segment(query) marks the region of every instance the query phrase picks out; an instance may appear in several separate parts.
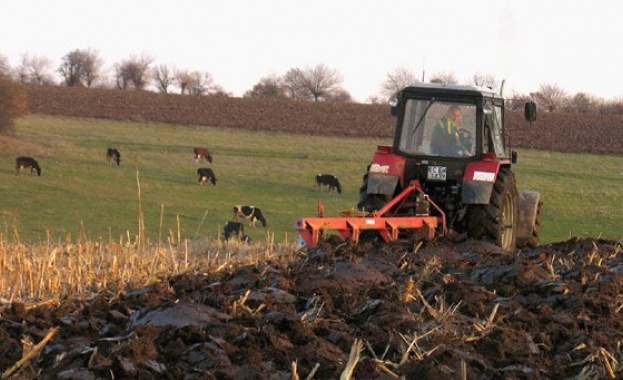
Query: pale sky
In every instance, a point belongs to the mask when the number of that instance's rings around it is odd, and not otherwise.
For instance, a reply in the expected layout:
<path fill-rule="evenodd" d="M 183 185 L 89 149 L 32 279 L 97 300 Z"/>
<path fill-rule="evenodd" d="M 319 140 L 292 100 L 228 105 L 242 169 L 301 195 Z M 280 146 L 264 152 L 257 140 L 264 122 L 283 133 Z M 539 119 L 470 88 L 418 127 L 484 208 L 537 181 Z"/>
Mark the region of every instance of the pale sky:
<path fill-rule="evenodd" d="M 308 1 L 286 0 L 152 0 L 148 1 L 128 0 L 0 0 L 0 53 L 8 58 L 11 65 L 16 67 L 22 54 L 49 57 L 57 69 L 63 56 L 75 49 L 97 50 L 107 69 L 132 56 L 150 56 L 156 64 L 170 64 L 179 69 L 210 73 L 217 84 L 235 96 L 241 96 L 262 78 L 273 74 L 282 75 L 292 68 L 312 67 L 321 64 L 338 71 L 343 77 L 343 87 L 360 103 L 378 93 L 388 73 L 399 67 L 409 68 L 420 80 L 424 72 L 426 81 L 435 73 L 450 72 L 462 82 L 467 82 L 477 73 L 491 74 L 499 81 L 505 78 L 507 92 L 530 93 L 543 84 L 556 84 L 570 94 L 583 92 L 607 99 L 623 97 L 623 24 L 621 20 L 622 3 L 615 0 L 432 0 L 428 1 L 408 0 L 373 1 L 363 0 L 320 0 Z"/>

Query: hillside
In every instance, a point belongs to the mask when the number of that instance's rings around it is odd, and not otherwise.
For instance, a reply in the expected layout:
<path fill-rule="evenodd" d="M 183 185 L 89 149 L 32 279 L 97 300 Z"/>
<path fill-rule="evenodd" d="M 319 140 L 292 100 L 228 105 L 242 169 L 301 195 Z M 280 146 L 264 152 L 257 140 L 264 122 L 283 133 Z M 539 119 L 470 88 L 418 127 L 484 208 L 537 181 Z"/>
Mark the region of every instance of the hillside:
<path fill-rule="evenodd" d="M 393 137 L 394 121 L 389 112 L 389 106 L 351 103 L 318 103 L 284 100 L 276 100 L 206 96 L 201 97 L 173 94 L 115 90 L 34 86 L 29 88 L 30 109 L 32 113 L 69 116 L 170 123 L 174 124 L 233 128 L 254 131 L 269 131 L 302 134 L 337 136 Z M 560 152 L 623 155 L 623 115 L 586 115 L 540 112 L 537 121 L 532 126 L 523 121 L 523 111 L 513 110 L 506 113 L 509 134 L 514 147 L 556 151 Z"/>

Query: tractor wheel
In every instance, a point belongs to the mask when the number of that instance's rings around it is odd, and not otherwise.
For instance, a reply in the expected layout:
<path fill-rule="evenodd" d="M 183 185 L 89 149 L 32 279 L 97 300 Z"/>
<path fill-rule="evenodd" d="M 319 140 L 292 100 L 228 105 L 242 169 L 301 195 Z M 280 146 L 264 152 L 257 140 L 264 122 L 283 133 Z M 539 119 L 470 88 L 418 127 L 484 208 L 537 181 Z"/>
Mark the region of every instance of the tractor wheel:
<path fill-rule="evenodd" d="M 536 213 L 535 217 L 534 222 L 531 229 L 531 235 L 526 239 L 517 239 L 517 246 L 520 248 L 532 248 L 538 245 L 540 240 L 540 229 L 542 217 L 542 213 L 543 201 L 539 201 L 536 208 Z"/>
<path fill-rule="evenodd" d="M 489 204 L 479 205 L 472 205 L 468 208 L 467 223 L 467 231 L 469 236 L 475 239 L 489 241 L 499 246 L 506 252 L 513 252 L 516 248 L 516 224 L 518 220 L 518 193 L 513 173 L 507 168 L 502 168 L 499 173 L 496 181 L 494 185 Z"/>

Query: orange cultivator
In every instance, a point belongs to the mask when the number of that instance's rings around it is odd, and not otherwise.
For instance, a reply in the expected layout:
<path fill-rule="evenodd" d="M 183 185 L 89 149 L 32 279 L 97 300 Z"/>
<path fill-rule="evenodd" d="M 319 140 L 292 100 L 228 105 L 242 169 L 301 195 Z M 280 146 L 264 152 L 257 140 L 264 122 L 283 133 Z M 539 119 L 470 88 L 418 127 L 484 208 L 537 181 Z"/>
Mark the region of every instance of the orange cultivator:
<path fill-rule="evenodd" d="M 300 234 L 299 245 L 314 249 L 318 243 L 323 231 L 337 231 L 344 239 L 348 239 L 354 243 L 358 243 L 360 231 L 376 231 L 387 243 L 398 239 L 400 233 L 409 230 L 415 230 L 426 229 L 426 239 L 434 238 L 437 228 L 441 226 L 441 233 L 446 234 L 446 222 L 444 213 L 422 190 L 418 181 L 412 181 L 410 185 L 381 209 L 370 213 L 346 213 L 342 216 L 336 217 L 324 217 L 324 207 L 319 201 L 318 210 L 319 217 L 301 218 L 296 219 L 296 228 Z M 408 196 L 415 192 L 419 195 L 416 198 L 417 209 L 422 211 L 415 216 L 397 214 L 400 210 L 415 205 L 407 203 Z M 437 211 L 440 216 L 431 216 L 428 211 L 431 204 Z"/>

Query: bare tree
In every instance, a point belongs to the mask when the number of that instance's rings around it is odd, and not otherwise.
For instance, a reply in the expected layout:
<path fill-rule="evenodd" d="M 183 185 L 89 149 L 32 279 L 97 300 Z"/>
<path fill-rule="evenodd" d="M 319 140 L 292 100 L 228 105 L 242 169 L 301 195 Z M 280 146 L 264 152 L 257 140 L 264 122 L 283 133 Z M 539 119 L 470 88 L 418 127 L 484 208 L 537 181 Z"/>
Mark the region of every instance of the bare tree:
<path fill-rule="evenodd" d="M 498 86 L 498 82 L 494 75 L 490 74 L 480 73 L 481 72 L 474 74 L 473 78 L 473 84 L 476 86 L 488 88 L 493 90 L 497 88 Z"/>
<path fill-rule="evenodd" d="M 82 50 L 76 49 L 64 56 L 58 71 L 64 79 L 64 83 L 69 87 L 76 86 L 84 86 L 91 87 L 96 79 L 99 78 L 103 61 L 95 50 Z"/>
<path fill-rule="evenodd" d="M 307 68 L 304 73 L 304 88 L 316 102 L 321 99 L 328 100 L 338 91 L 344 91 L 340 84 L 344 81 L 337 70 L 329 68 L 322 64 L 320 64 L 312 68 Z"/>
<path fill-rule="evenodd" d="M 565 108 L 569 111 L 576 113 L 583 114 L 592 114 L 596 112 L 600 104 L 604 101 L 594 96 L 581 92 L 569 98 Z"/>
<path fill-rule="evenodd" d="M 394 96 L 405 87 L 413 85 L 418 82 L 417 77 L 413 72 L 413 71 L 405 67 L 394 68 L 391 72 L 388 72 L 384 81 L 381 86 L 381 95 L 387 98 Z"/>
<path fill-rule="evenodd" d="M 252 89 L 245 92 L 244 97 L 263 98 L 274 98 L 272 99 L 285 98 L 286 96 L 286 92 L 283 79 L 276 75 L 272 75 L 270 76 L 261 78 L 259 82 L 254 85 Z"/>
<path fill-rule="evenodd" d="M 326 101 L 335 102 L 339 102 L 348 103 L 353 102 L 353 99 L 350 93 L 344 89 L 340 88 L 333 91 L 332 91 L 325 95 L 325 99 Z"/>
<path fill-rule="evenodd" d="M 25 52 L 21 57 L 20 64 L 16 71 L 20 82 L 24 84 L 49 85 L 54 84 L 52 65 L 52 61 L 48 58 L 43 56 L 32 56 Z"/>
<path fill-rule="evenodd" d="M 451 84 L 458 84 L 458 80 L 454 74 L 449 72 L 441 72 L 433 75 L 430 80 L 430 83 Z"/>
<path fill-rule="evenodd" d="M 178 70 L 176 74 L 175 75 L 175 80 L 177 83 L 180 89 L 180 93 L 183 94 L 187 93 L 193 82 L 193 75 L 190 71 L 184 70 Z"/>
<path fill-rule="evenodd" d="M 337 70 L 329 68 L 322 64 L 312 67 L 308 67 L 304 69 L 296 68 L 291 69 L 283 76 L 283 87 L 288 97 L 302 100 L 313 99 L 314 101 L 334 99 L 340 93 L 344 94 L 345 90 L 341 87 L 342 78 Z"/>
<path fill-rule="evenodd" d="M 133 88 L 138 90 L 142 90 L 148 85 L 148 81 L 150 66 L 153 61 L 152 57 L 144 56 L 139 57 L 133 56 L 115 65 L 117 86 L 118 88 L 123 89 Z"/>
<path fill-rule="evenodd" d="M 83 67 L 84 75 L 84 79 L 86 82 L 87 87 L 92 87 L 102 76 L 102 68 L 104 64 L 104 60 L 100 57 L 97 50 L 88 49 L 85 51 L 83 51 L 84 57 L 84 63 Z"/>
<path fill-rule="evenodd" d="M 162 93 L 169 93 L 169 87 L 172 86 L 176 78 L 175 70 L 172 66 L 164 64 L 160 64 L 153 69 L 152 75 L 154 80 L 156 84 L 157 89 Z"/>
<path fill-rule="evenodd" d="M 189 93 L 192 95 L 203 95 L 210 94 L 215 84 L 212 76 L 208 72 L 204 72 L 194 71 L 192 74 L 192 80 L 191 85 L 189 88 Z"/>
<path fill-rule="evenodd" d="M 508 109 L 521 109 L 524 107 L 525 103 L 533 101 L 533 99 L 531 95 L 529 95 L 513 92 L 512 96 L 510 97 L 508 101 L 505 102 L 505 107 Z"/>
<path fill-rule="evenodd" d="M 287 96 L 293 99 L 306 99 L 305 82 L 305 74 L 302 69 L 296 68 L 291 69 L 284 75 L 283 80 L 284 89 Z"/>
<path fill-rule="evenodd" d="M 180 88 L 181 94 L 187 93 L 193 95 L 219 95 L 230 96 L 220 85 L 216 84 L 211 74 L 207 72 L 193 71 L 192 72 L 184 70 L 182 71 L 178 71 L 175 77 L 175 80 Z"/>
<path fill-rule="evenodd" d="M 4 55 L 0 53 L 0 78 L 10 78 L 11 74 L 11 67 L 9 63 L 8 58 Z"/>
<path fill-rule="evenodd" d="M 541 84 L 538 92 L 533 95 L 538 104 L 544 107 L 549 111 L 552 112 L 559 108 L 563 107 L 567 99 L 567 94 L 562 88 L 555 84 Z"/>

